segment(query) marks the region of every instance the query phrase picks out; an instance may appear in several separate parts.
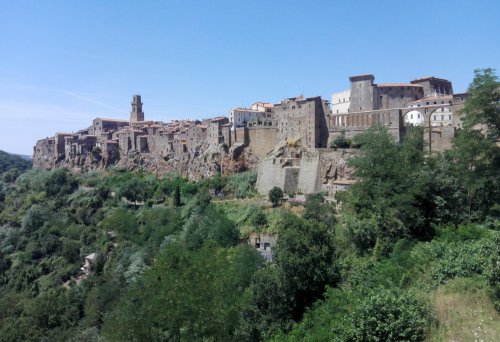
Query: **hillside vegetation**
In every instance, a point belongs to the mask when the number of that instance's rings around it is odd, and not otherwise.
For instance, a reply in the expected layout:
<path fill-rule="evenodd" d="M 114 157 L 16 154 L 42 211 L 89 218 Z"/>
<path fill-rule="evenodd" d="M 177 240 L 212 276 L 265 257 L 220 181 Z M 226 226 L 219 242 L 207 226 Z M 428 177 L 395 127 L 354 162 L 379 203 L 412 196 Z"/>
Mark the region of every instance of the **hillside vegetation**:
<path fill-rule="evenodd" d="M 3 174 L 9 171 L 9 175 L 3 177 L 8 177 L 9 181 L 14 179 L 21 173 L 31 168 L 31 161 L 24 158 L 20 156 L 14 155 L 0 150 L 0 174 Z"/>
<path fill-rule="evenodd" d="M 326 203 L 321 194 L 307 196 L 306 204 L 299 207 L 283 202 L 274 192 L 270 202 L 256 194 L 254 171 L 231 176 L 218 176 L 195 183 L 171 174 L 160 178 L 150 174 L 126 172 L 115 167 L 106 173 L 71 174 L 66 170 L 31 170 L 0 182 L 0 341 L 425 341 L 498 341 L 500 337 L 500 171 L 498 80 L 491 69 L 477 71 L 464 112 L 464 128 L 455 140 L 453 148 L 444 154 L 426 155 L 421 128 L 409 129 L 404 143 L 396 143 L 384 127 L 374 127 L 354 139 L 361 153 L 350 161 L 358 182 L 337 196 L 338 203 Z M 270 263 L 245 242 L 250 232 L 273 232 L 280 235 Z M 81 270 L 87 257 L 88 274 Z"/>

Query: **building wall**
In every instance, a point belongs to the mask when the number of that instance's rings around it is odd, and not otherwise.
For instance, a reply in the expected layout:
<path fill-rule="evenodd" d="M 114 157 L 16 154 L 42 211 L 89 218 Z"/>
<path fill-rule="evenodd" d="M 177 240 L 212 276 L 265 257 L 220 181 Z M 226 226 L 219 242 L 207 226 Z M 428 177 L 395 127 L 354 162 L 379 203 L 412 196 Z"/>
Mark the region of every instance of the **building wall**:
<path fill-rule="evenodd" d="M 452 83 L 446 79 L 442 79 L 434 77 L 428 77 L 424 78 L 418 79 L 411 81 L 412 84 L 418 84 L 422 86 L 424 93 L 424 97 L 427 97 L 439 95 L 452 95 L 453 93 Z"/>
<path fill-rule="evenodd" d="M 286 193 L 300 193 L 305 194 L 321 192 L 321 174 L 320 170 L 321 166 L 318 152 L 304 152 L 300 158 L 270 158 L 264 159 L 261 163 L 258 171 L 257 184 L 257 190 L 262 194 L 267 194 L 273 187 L 278 186 Z"/>
<path fill-rule="evenodd" d="M 93 120 L 92 129 L 92 134 L 98 137 L 105 136 L 106 136 L 108 132 L 114 132 L 119 130 L 124 127 L 129 126 L 129 122 L 128 121 L 118 120 L 108 120 L 100 118 L 97 118 Z"/>
<path fill-rule="evenodd" d="M 349 113 L 350 101 L 350 96 L 351 98 L 350 90 L 344 90 L 344 91 L 332 94 L 332 113 L 339 114 Z"/>
<path fill-rule="evenodd" d="M 376 87 L 376 92 L 379 99 L 379 107 L 374 109 L 386 109 L 401 108 L 405 108 L 407 103 L 417 100 L 421 99 L 424 95 L 423 89 L 420 85 L 403 84 L 399 85 L 381 85 Z"/>
<path fill-rule="evenodd" d="M 248 145 L 252 151 L 257 157 L 262 158 L 266 156 L 275 147 L 276 137 L 276 129 L 272 128 L 248 128 Z"/>
<path fill-rule="evenodd" d="M 299 141 L 305 146 L 310 147 L 323 147 L 326 143 L 328 139 L 328 130 L 325 112 L 329 111 L 328 104 L 319 97 L 307 98 L 297 97 L 284 100 L 279 104 L 274 107 L 274 126 L 277 131 L 277 144 L 289 143 L 293 144 Z"/>
<path fill-rule="evenodd" d="M 231 122 L 233 128 L 246 126 L 249 121 L 256 120 L 259 115 L 261 115 L 260 111 L 244 108 L 235 108 L 230 111 L 230 124 Z"/>
<path fill-rule="evenodd" d="M 360 76 L 356 76 L 350 77 L 351 86 L 350 91 L 351 97 L 349 111 L 350 112 L 366 111 L 370 110 L 379 109 L 376 100 L 376 94 L 374 94 L 374 75 L 362 75 Z"/>
<path fill-rule="evenodd" d="M 194 125 L 189 128 L 188 129 L 186 133 L 187 136 L 186 141 L 187 147 L 189 152 L 193 152 L 200 147 L 206 143 L 207 135 L 207 128 L 203 126 L 198 125 Z"/>

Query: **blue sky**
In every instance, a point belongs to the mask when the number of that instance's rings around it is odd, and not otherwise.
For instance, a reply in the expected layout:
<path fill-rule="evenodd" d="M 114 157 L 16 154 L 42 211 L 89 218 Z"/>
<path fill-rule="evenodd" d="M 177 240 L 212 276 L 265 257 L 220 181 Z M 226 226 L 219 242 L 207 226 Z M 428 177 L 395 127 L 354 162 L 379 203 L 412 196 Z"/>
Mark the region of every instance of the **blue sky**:
<path fill-rule="evenodd" d="M 282 98 L 298 95 L 330 97 L 332 92 L 348 89 L 348 76 L 367 73 L 375 74 L 376 82 L 406 82 L 421 76 L 432 75 L 452 80 L 455 92 L 465 91 L 475 68 L 486 67 L 500 69 L 500 0 L 440 1 L 259 1 L 189 1 L 114 1 L 0 0 L 2 12 L 0 29 L 0 150 L 30 155 L 35 141 L 59 131 L 73 131 L 89 126 L 94 117 L 128 118 L 131 98 L 134 93 L 142 94 L 146 119 L 166 121 L 178 118 L 203 118 L 228 113 L 231 107 L 247 106 L 256 101 L 278 102 Z"/>

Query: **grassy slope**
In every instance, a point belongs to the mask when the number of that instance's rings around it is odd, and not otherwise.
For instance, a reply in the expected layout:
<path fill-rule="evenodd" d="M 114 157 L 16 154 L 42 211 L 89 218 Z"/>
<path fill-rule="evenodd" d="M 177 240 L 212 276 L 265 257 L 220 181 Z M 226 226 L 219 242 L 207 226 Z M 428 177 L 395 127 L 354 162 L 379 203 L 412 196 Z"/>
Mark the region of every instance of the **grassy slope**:
<path fill-rule="evenodd" d="M 500 341 L 500 315 L 493 306 L 484 282 L 478 279 L 470 278 L 456 278 L 428 295 L 432 305 L 439 324 L 431 327 L 427 341 Z"/>

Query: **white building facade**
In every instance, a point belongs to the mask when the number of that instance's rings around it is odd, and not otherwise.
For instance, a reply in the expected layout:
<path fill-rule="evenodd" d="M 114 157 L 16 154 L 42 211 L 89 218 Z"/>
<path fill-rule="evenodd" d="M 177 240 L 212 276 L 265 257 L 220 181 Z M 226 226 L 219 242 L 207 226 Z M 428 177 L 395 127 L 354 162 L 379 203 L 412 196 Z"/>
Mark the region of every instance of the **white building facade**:
<path fill-rule="evenodd" d="M 258 121 L 259 118 L 269 117 L 270 118 L 272 117 L 273 109 L 274 105 L 269 103 L 263 102 L 256 102 L 249 108 L 235 108 L 231 109 L 229 117 L 230 117 L 230 122 L 232 129 L 239 127 L 245 127 L 248 122 L 253 122 Z"/>
<path fill-rule="evenodd" d="M 331 104 L 332 114 L 345 114 L 349 112 L 350 102 L 350 90 L 346 90 L 344 91 L 332 94 L 332 102 Z"/>
<path fill-rule="evenodd" d="M 431 126 L 435 127 L 452 125 L 453 121 L 453 113 L 451 108 L 452 100 L 452 95 L 447 95 L 445 96 L 435 96 L 423 98 L 419 100 L 408 103 L 407 108 L 416 108 L 416 110 L 408 112 L 405 117 L 405 124 L 417 126 L 425 125 L 423 116 L 417 108 L 428 106 L 436 106 L 432 113 L 430 118 Z M 443 105 L 443 107 L 439 107 L 439 105 Z"/>

